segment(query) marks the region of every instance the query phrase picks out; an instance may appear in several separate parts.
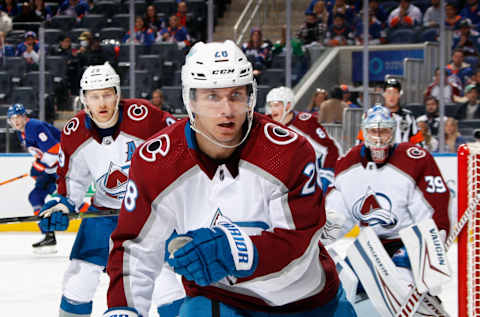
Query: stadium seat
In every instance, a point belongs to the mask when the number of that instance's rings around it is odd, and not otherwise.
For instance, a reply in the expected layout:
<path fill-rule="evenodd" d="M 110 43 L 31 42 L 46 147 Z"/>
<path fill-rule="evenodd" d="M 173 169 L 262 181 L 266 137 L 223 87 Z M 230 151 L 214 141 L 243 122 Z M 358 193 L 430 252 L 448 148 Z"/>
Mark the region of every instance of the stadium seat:
<path fill-rule="evenodd" d="M 148 99 L 150 96 L 153 89 L 152 88 L 152 77 L 150 73 L 146 70 L 136 70 L 135 73 L 135 84 L 136 96 Z"/>
<path fill-rule="evenodd" d="M 59 41 L 60 35 L 65 34 L 63 33 L 65 32 L 60 29 L 54 29 L 49 28 L 45 29 L 44 37 L 45 43 L 50 45 L 53 44 L 57 44 Z M 75 41 L 75 39 L 72 40 Z"/>
<path fill-rule="evenodd" d="M 401 28 L 403 29 L 398 29 L 390 31 L 387 37 L 388 39 L 388 43 L 392 44 L 393 43 L 414 43 L 415 41 L 416 33 L 414 30 L 407 28 Z"/>
<path fill-rule="evenodd" d="M 39 91 L 39 87 L 40 77 L 39 79 L 40 72 L 38 71 L 32 71 L 25 74 L 22 82 L 24 86 L 28 86 L 32 87 L 35 91 Z M 52 74 L 49 72 L 45 72 L 45 93 L 48 94 L 52 94 L 53 92 L 53 85 Z"/>
<path fill-rule="evenodd" d="M 412 4 L 416 6 L 421 10 L 422 14 L 426 13 L 425 12 L 431 4 L 431 1 L 429 0 L 413 0 L 412 3 Z"/>
<path fill-rule="evenodd" d="M 130 90 L 128 86 L 121 86 L 121 97 L 124 98 L 130 98 L 130 94 L 129 92 Z"/>
<path fill-rule="evenodd" d="M 265 113 L 266 101 L 266 97 L 271 88 L 272 87 L 264 85 L 260 85 L 258 86 L 257 87 L 257 96 L 256 111 L 261 113 Z"/>
<path fill-rule="evenodd" d="M 474 119 L 470 120 L 459 120 L 458 125 L 459 129 L 470 128 L 475 129 L 480 128 L 480 119 Z"/>
<path fill-rule="evenodd" d="M 419 116 L 424 114 L 425 112 L 425 106 L 422 104 L 416 104 L 411 103 L 413 104 L 406 104 L 405 107 L 406 109 L 410 110 L 415 117 L 419 117 Z"/>
<path fill-rule="evenodd" d="M 445 116 L 450 117 L 454 117 L 459 107 L 457 104 L 446 104 L 445 107 Z"/>
<path fill-rule="evenodd" d="M 114 3 L 114 1 L 110 1 L 104 0 L 103 1 L 99 1 L 95 3 L 95 6 L 97 10 L 97 12 L 101 12 L 106 16 L 104 17 L 109 18 L 120 11 L 119 6 L 119 5 Z"/>
<path fill-rule="evenodd" d="M 277 54 L 279 55 L 274 55 L 272 59 L 272 63 L 271 67 L 274 68 L 285 68 L 286 58 L 287 57 L 283 54 Z"/>
<path fill-rule="evenodd" d="M 478 67 L 479 57 L 475 56 L 465 56 L 464 58 L 464 62 L 471 65 L 470 66 L 474 72 L 477 68 Z"/>
<path fill-rule="evenodd" d="M 83 17 L 82 21 L 80 25 L 81 27 L 86 28 L 90 30 L 98 30 L 106 26 L 107 24 L 107 19 L 105 15 L 101 14 L 89 14 L 84 17 Z"/>
<path fill-rule="evenodd" d="M 135 11 L 135 15 L 139 15 L 143 16 L 145 14 L 146 10 L 146 2 L 143 0 L 135 0 L 134 5 Z"/>
<path fill-rule="evenodd" d="M 142 70 L 147 70 L 151 73 L 153 74 L 157 73 L 161 73 L 163 63 L 161 58 L 160 55 L 150 54 L 146 54 L 144 55 L 139 55 L 137 60 L 136 63 L 137 69 Z"/>
<path fill-rule="evenodd" d="M 37 33 L 38 35 L 38 30 L 40 26 L 41 23 L 39 22 L 13 22 L 12 25 L 13 30 L 22 30 L 33 31 Z"/>
<path fill-rule="evenodd" d="M 171 61 L 175 59 L 175 55 L 178 55 L 179 53 L 178 47 L 176 43 L 170 43 L 163 42 L 159 43 L 155 43 L 150 46 L 149 50 L 150 54 L 155 54 L 160 55 L 160 56 L 163 60 L 167 60 Z"/>
<path fill-rule="evenodd" d="M 61 56 L 47 56 L 45 61 L 46 69 L 47 70 L 52 74 L 52 76 L 63 79 L 66 75 L 67 68 L 65 59 Z"/>
<path fill-rule="evenodd" d="M 8 109 L 10 105 L 8 104 L 0 104 L 0 116 L 7 116 Z"/>
<path fill-rule="evenodd" d="M 102 28 L 100 31 L 100 38 L 101 40 L 108 39 L 112 39 L 121 40 L 125 33 L 124 29 L 120 27 L 108 27 L 106 28 Z"/>
<path fill-rule="evenodd" d="M 153 5 L 155 5 L 157 13 L 158 12 L 164 13 L 168 16 L 176 11 L 176 5 L 174 1 L 170 0 L 155 0 L 153 3 Z M 187 5 L 188 7 L 188 3 L 187 1 Z"/>
<path fill-rule="evenodd" d="M 262 73 L 259 79 L 260 84 L 274 87 L 284 85 L 285 83 L 285 69 L 270 68 L 262 71 Z"/>
<path fill-rule="evenodd" d="M 203 17 L 207 15 L 206 13 L 207 9 L 207 2 L 203 0 L 187 0 L 186 3 L 187 3 L 188 11 L 192 13 L 197 17 Z"/>
<path fill-rule="evenodd" d="M 117 26 L 121 26 L 127 29 L 129 26 L 129 14 L 127 13 L 118 13 L 114 15 L 113 14 L 111 25 L 117 27 Z"/>
<path fill-rule="evenodd" d="M 78 37 L 84 32 L 89 32 L 91 31 L 87 28 L 75 28 L 71 30 L 68 33 L 71 38 L 72 42 L 79 42 Z"/>
<path fill-rule="evenodd" d="M 31 112 L 33 111 L 34 112 L 38 110 L 38 104 L 37 99 L 38 99 L 32 87 L 28 87 L 24 86 L 26 87 L 13 87 L 11 97 L 10 99 L 10 103 L 19 103 L 23 104 L 25 108 Z"/>
<path fill-rule="evenodd" d="M 427 28 L 423 30 L 422 30 L 420 34 L 419 33 L 419 38 L 418 42 L 422 43 L 425 42 L 429 41 L 430 42 L 434 42 L 438 41 L 438 38 L 439 32 L 438 28 Z"/>
<path fill-rule="evenodd" d="M 128 44 L 122 43 L 121 45 L 120 43 L 120 48 L 118 57 L 118 61 L 121 62 L 129 62 L 130 58 L 130 45 Z M 135 44 L 135 56 L 137 61 L 139 56 L 139 55 L 143 53 L 145 49 L 143 44 Z"/>
<path fill-rule="evenodd" d="M 183 113 L 184 109 L 182 97 L 181 86 L 165 86 L 161 88 L 161 89 L 164 94 L 165 99 L 165 103 L 169 105 L 173 108 L 175 109 L 175 113 L 177 113 L 177 109 Z"/>
<path fill-rule="evenodd" d="M 24 37 L 26 30 L 11 30 L 11 31 L 7 33 L 6 40 L 7 43 L 14 44 L 16 45 L 17 44 L 24 41 Z"/>
<path fill-rule="evenodd" d="M 389 14 L 394 9 L 399 6 L 399 2 L 395 1 L 381 1 L 383 2 L 379 2 L 379 7 L 385 11 L 385 12 Z"/>
<path fill-rule="evenodd" d="M 1 71 L 0 74 L 0 100 L 4 100 L 9 94 L 11 89 L 10 77 L 7 71 Z M 2 115 L 1 112 L 0 115 Z"/>
<path fill-rule="evenodd" d="M 5 65 L 8 72 L 12 77 L 23 77 L 26 71 L 26 63 L 23 57 L 18 57 L 14 56 L 16 57 L 6 57 L 6 65 Z"/>
<path fill-rule="evenodd" d="M 51 27 L 60 29 L 66 32 L 70 30 L 75 27 L 76 23 L 76 18 L 72 16 L 61 15 L 57 15 L 57 16 L 52 17 L 51 23 Z"/>

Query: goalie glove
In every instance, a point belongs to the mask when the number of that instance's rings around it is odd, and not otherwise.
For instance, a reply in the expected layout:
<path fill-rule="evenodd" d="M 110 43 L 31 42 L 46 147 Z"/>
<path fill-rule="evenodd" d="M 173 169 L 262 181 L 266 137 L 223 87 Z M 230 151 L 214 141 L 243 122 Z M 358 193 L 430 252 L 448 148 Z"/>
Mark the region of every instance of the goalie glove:
<path fill-rule="evenodd" d="M 69 219 L 68 214 L 75 212 L 75 207 L 73 202 L 69 199 L 61 195 L 58 195 L 53 199 L 45 203 L 39 212 L 39 216 L 42 217 L 39 224 L 42 232 L 61 231 L 65 231 L 68 227 L 69 223 Z"/>
<path fill-rule="evenodd" d="M 220 221 L 214 228 L 201 228 L 196 230 L 190 231 L 183 235 L 178 235 L 175 231 L 166 242 L 165 261 L 179 274 L 201 286 L 206 286 L 219 281 L 227 276 L 242 277 L 250 276 L 255 271 L 258 260 L 258 256 L 257 251 L 249 236 L 242 232 L 239 227 L 228 221 Z"/>
<path fill-rule="evenodd" d="M 321 229 L 320 240 L 324 246 L 334 242 L 342 236 L 343 232 L 343 224 L 346 220 L 343 214 L 336 212 L 333 210 L 326 210 L 326 221 L 325 225 Z"/>
<path fill-rule="evenodd" d="M 103 317 L 140 317 L 140 316 L 136 310 L 132 308 L 128 307 L 114 307 L 116 308 L 111 308 L 106 311 L 103 315 Z"/>

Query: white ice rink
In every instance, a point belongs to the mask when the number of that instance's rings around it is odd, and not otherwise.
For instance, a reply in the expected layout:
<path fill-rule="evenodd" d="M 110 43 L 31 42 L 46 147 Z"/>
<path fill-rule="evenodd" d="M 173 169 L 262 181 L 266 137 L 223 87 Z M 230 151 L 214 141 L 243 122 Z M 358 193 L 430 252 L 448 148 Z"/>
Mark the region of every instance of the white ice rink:
<path fill-rule="evenodd" d="M 57 233 L 57 247 L 59 252 L 53 255 L 45 255 L 41 256 L 33 254 L 31 244 L 41 239 L 40 233 L 7 233 L 1 232 L 0 237 L 0 316 L 25 317 L 31 316 L 42 317 L 56 317 L 58 313 L 59 303 L 61 296 L 61 286 L 63 274 L 69 262 L 68 257 L 74 238 L 74 233 Z M 451 317 L 457 317 L 457 294 L 456 287 L 457 283 L 456 278 L 442 291 L 441 297 Z M 100 317 L 106 308 L 106 292 L 108 285 L 108 275 L 103 274 L 93 304 L 93 317 Z M 452 264 L 456 263 L 456 245 L 454 245 L 449 253 Z M 346 240 L 339 243 L 340 254 L 351 241 Z M 456 265 L 454 265 L 454 276 L 456 277 Z M 159 316 L 151 311 L 150 316 Z"/>

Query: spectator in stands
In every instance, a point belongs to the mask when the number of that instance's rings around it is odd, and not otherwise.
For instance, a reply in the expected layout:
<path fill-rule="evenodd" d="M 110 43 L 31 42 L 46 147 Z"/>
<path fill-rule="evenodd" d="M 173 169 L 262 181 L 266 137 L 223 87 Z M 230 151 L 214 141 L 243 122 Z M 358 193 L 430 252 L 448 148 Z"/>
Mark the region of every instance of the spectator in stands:
<path fill-rule="evenodd" d="M 464 55 L 463 50 L 459 48 L 454 50 L 452 54 L 452 61 L 446 67 L 448 71 L 449 76 L 453 74 L 454 75 L 458 76 L 462 84 L 462 88 L 466 86 L 470 79 L 473 74 L 473 71 L 470 65 L 464 62 Z"/>
<path fill-rule="evenodd" d="M 0 10 L 6 12 L 8 15 L 9 16 L 13 18 L 19 14 L 20 12 L 18 5 L 17 0 L 4 0 L 1 2 L 0 9 Z"/>
<path fill-rule="evenodd" d="M 146 26 L 144 19 L 140 16 L 136 16 L 135 19 L 134 31 L 135 31 L 134 43 L 138 44 L 142 44 L 146 46 L 150 46 L 154 43 L 155 39 L 155 34 L 154 30 Z M 122 40 L 123 43 L 128 43 L 131 41 L 130 32 L 129 30 L 123 37 Z"/>
<path fill-rule="evenodd" d="M 70 35 L 63 34 L 59 36 L 58 45 L 52 45 L 50 49 L 49 54 L 53 56 L 62 56 L 67 66 L 66 72 L 65 76 L 67 77 L 57 86 L 61 86 L 56 92 L 57 99 L 57 103 L 64 105 L 66 104 L 70 94 L 74 95 L 78 95 L 78 89 L 79 85 L 78 83 L 80 71 L 80 59 L 77 54 L 77 50 L 72 48 Z"/>
<path fill-rule="evenodd" d="M 453 29 L 457 29 L 461 20 L 461 16 L 457 14 L 458 12 L 457 6 L 455 2 L 449 1 L 445 6 L 445 24 L 448 28 Z"/>
<path fill-rule="evenodd" d="M 75 17 L 77 22 L 80 22 L 84 16 L 88 13 L 89 7 L 89 3 L 85 0 L 64 0 L 60 5 L 58 9 L 58 15 L 65 15 Z"/>
<path fill-rule="evenodd" d="M 343 96 L 343 92 L 340 87 L 336 86 L 332 90 L 330 94 L 330 98 L 322 103 L 318 112 L 318 123 L 341 123 L 343 119 L 343 112 L 345 108 L 348 108 L 348 105 L 342 101 Z"/>
<path fill-rule="evenodd" d="M 480 6 L 478 0 L 466 0 L 466 4 L 464 8 L 460 11 L 460 15 L 464 18 L 468 18 L 477 29 L 480 27 Z"/>
<path fill-rule="evenodd" d="M 330 15 L 331 19 L 333 16 L 333 19 L 330 20 L 329 25 L 330 25 L 334 22 L 334 17 L 339 14 L 343 15 L 345 22 L 349 25 L 353 25 L 355 14 L 354 8 L 347 4 L 345 0 L 336 0 L 335 2 L 334 0 L 334 5 L 331 11 L 333 15 Z"/>
<path fill-rule="evenodd" d="M 479 65 L 476 70 L 474 74 L 471 79 L 471 81 L 470 83 L 476 86 L 477 92 L 479 92 L 480 94 L 480 69 Z"/>
<path fill-rule="evenodd" d="M 53 13 L 51 9 L 48 5 L 45 4 L 45 0 L 34 0 L 33 5 L 34 10 L 34 14 L 43 21 L 51 21 L 52 17 L 53 17 Z"/>
<path fill-rule="evenodd" d="M 417 118 L 417 125 L 423 136 L 424 140 L 424 148 L 428 150 L 428 151 L 432 153 L 434 152 L 438 152 L 439 143 L 436 137 L 432 135 L 431 131 L 427 122 L 426 123 L 426 119 L 422 116 L 422 117 Z"/>
<path fill-rule="evenodd" d="M 352 95 L 348 86 L 344 84 L 340 85 L 340 87 L 342 90 L 342 101 L 346 103 L 350 108 L 360 108 L 360 106 L 356 104 L 352 101 Z"/>
<path fill-rule="evenodd" d="M 188 31 L 191 21 L 191 17 L 190 17 L 187 15 L 188 11 L 188 7 L 186 2 L 184 1 L 179 1 L 177 4 L 177 10 L 176 15 L 178 19 L 179 23 L 179 25 L 185 27 Z"/>
<path fill-rule="evenodd" d="M 157 88 L 152 93 L 152 97 L 151 101 L 152 105 L 153 105 L 164 111 L 166 111 L 170 113 L 174 113 L 174 109 L 170 106 L 165 103 L 163 91 L 161 89 Z"/>
<path fill-rule="evenodd" d="M 473 137 L 475 138 L 475 142 L 478 143 L 480 143 L 480 129 L 475 129 L 473 132 Z"/>
<path fill-rule="evenodd" d="M 314 44 L 321 44 L 324 42 L 326 30 L 325 26 L 321 23 L 318 23 L 315 13 L 311 12 L 305 12 L 305 20 L 298 32 L 296 37 L 301 41 L 304 46 L 308 46 Z"/>
<path fill-rule="evenodd" d="M 456 153 L 459 145 L 466 143 L 466 139 L 462 136 L 458 130 L 458 122 L 456 119 L 452 118 L 448 118 L 445 123 L 445 151 L 443 152 L 450 153 Z"/>
<path fill-rule="evenodd" d="M 405 27 L 413 27 L 421 24 L 422 20 L 422 13 L 420 9 L 414 5 L 410 3 L 410 0 L 400 0 L 399 7 L 395 8 L 390 14 L 388 18 L 388 27 L 392 29 L 392 28 Z"/>
<path fill-rule="evenodd" d="M 313 12 L 315 15 L 316 20 L 318 24 L 320 24 L 323 29 L 326 30 L 328 25 L 330 15 L 326 7 L 325 2 L 326 1 L 321 0 L 316 3 L 315 4 L 313 8 Z"/>
<path fill-rule="evenodd" d="M 3 11 L 0 11 L 0 32 L 4 32 L 4 34 L 8 34 L 12 29 L 12 21 L 11 17 L 7 16 L 9 15 Z"/>
<path fill-rule="evenodd" d="M 368 43 L 371 45 L 376 45 L 380 44 L 385 43 L 386 35 L 385 31 L 383 30 L 381 22 L 376 18 L 373 11 L 369 9 L 369 36 Z M 356 27 L 355 28 L 355 41 L 356 45 L 363 45 L 363 20 L 359 19 Z"/>
<path fill-rule="evenodd" d="M 156 9 L 154 5 L 152 4 L 147 7 L 146 12 L 144 19 L 144 20 L 146 27 L 150 28 L 150 29 L 154 30 L 155 33 L 159 31 L 164 27 L 165 27 L 165 21 L 164 21 L 157 16 Z"/>
<path fill-rule="evenodd" d="M 3 57 L 11 56 L 15 56 L 15 48 L 11 45 L 6 42 L 6 36 L 5 32 L 1 31 L 0 32 L 0 57 L 2 57 L 2 59 L 0 62 L 2 65 L 3 63 Z"/>
<path fill-rule="evenodd" d="M 176 15 L 172 15 L 169 19 L 169 26 L 164 28 L 159 32 L 157 37 L 157 41 L 162 42 L 176 42 L 181 50 L 186 47 L 190 46 L 190 37 L 185 27 L 179 25 L 178 17 Z"/>
<path fill-rule="evenodd" d="M 83 41 L 87 41 L 88 44 L 85 48 L 84 46 L 80 48 L 78 54 L 81 68 L 92 65 L 101 65 L 105 63 L 108 59 L 100 44 L 100 38 L 98 33 L 92 36 L 90 32 L 83 32 L 79 38 L 81 42 L 81 46 Z M 84 37 L 81 36 L 84 35 Z"/>
<path fill-rule="evenodd" d="M 472 29 L 472 25 L 470 20 L 465 18 L 459 22 L 459 31 L 455 32 L 453 36 L 453 40 L 452 49 L 461 49 L 465 56 L 479 56 L 480 48 L 480 35 L 478 31 Z M 470 66 L 476 66 L 475 64 Z"/>
<path fill-rule="evenodd" d="M 325 44 L 329 46 L 350 45 L 354 44 L 353 34 L 350 26 L 345 20 L 345 16 L 342 14 L 336 14 L 333 20 L 333 24 L 329 28 L 326 37 Z"/>
<path fill-rule="evenodd" d="M 382 24 L 382 28 L 386 27 L 385 26 L 385 24 L 388 18 L 388 13 L 379 6 L 379 1 L 377 0 L 370 0 L 369 3 L 369 10 L 372 11 L 377 20 Z M 361 15 L 359 18 L 361 19 Z"/>
<path fill-rule="evenodd" d="M 475 85 L 470 84 L 465 89 L 465 94 L 468 100 L 468 101 L 460 105 L 456 113 L 455 117 L 457 120 L 461 120 L 468 119 L 466 120 L 476 119 L 480 119 L 480 104 L 478 98 L 478 92 Z"/>
<path fill-rule="evenodd" d="M 32 43 L 26 43 L 26 48 L 22 55 L 27 65 L 27 71 L 38 70 L 39 56 L 39 55 L 34 49 L 34 44 Z"/>
<path fill-rule="evenodd" d="M 439 100 L 432 96 L 430 96 L 425 98 L 424 105 L 425 103 L 425 113 L 417 118 L 417 124 L 419 120 L 426 123 L 428 126 L 429 130 L 433 136 L 437 136 L 439 129 L 440 125 L 439 106 Z M 444 117 L 444 121 L 445 119 L 447 117 Z"/>
<path fill-rule="evenodd" d="M 29 2 L 23 2 L 20 6 L 20 13 L 12 20 L 15 22 L 40 22 L 44 20 L 42 18 L 37 16 L 34 11 L 33 3 Z"/>
<path fill-rule="evenodd" d="M 427 9 L 423 18 L 423 25 L 426 27 L 438 27 L 440 24 L 440 17 L 441 13 L 440 4 L 440 0 L 432 0 L 431 2 L 431 6 L 427 8 Z"/>
<path fill-rule="evenodd" d="M 319 88 L 317 88 L 314 93 L 309 104 L 308 105 L 306 109 L 306 112 L 314 113 L 319 111 L 321 105 L 324 101 L 328 99 L 328 93 L 325 89 Z"/>
<path fill-rule="evenodd" d="M 454 83 L 449 81 L 448 71 L 445 69 L 445 77 L 444 75 L 445 80 L 443 98 L 445 104 L 450 104 L 455 103 L 458 98 L 460 98 L 461 87 L 458 86 Z M 427 88 L 424 93 L 424 98 L 433 96 L 436 100 L 440 100 L 441 96 L 439 82 L 440 84 L 440 69 L 436 67 L 434 76 L 433 81 Z"/>
<path fill-rule="evenodd" d="M 272 56 L 272 47 L 271 43 L 263 40 L 263 36 L 262 32 L 260 28 L 255 27 L 251 29 L 249 41 L 242 44 L 242 50 L 245 54 L 248 59 L 252 64 L 254 70 L 253 73 L 256 78 L 261 75 L 262 71 L 269 67 L 271 62 Z"/>
<path fill-rule="evenodd" d="M 31 45 L 35 51 L 38 51 L 39 47 L 38 41 L 36 38 L 36 33 L 32 31 L 27 31 L 24 35 L 25 40 L 17 45 L 16 52 L 16 56 L 23 56 L 23 54 L 27 49 L 27 45 Z"/>

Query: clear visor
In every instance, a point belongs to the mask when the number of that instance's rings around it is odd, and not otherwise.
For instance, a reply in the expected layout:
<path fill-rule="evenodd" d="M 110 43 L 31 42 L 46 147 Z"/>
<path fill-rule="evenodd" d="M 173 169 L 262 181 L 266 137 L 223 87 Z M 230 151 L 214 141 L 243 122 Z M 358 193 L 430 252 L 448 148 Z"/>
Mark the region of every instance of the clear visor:
<path fill-rule="evenodd" d="M 191 89 L 190 96 L 191 109 L 194 114 L 204 117 L 216 118 L 221 117 L 231 117 L 245 114 L 251 111 L 250 106 L 251 105 L 250 101 L 251 95 L 248 95 L 246 87 L 237 87 L 233 88 L 195 89 Z"/>

